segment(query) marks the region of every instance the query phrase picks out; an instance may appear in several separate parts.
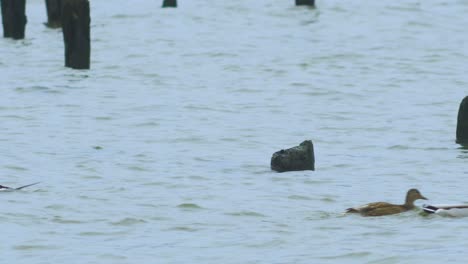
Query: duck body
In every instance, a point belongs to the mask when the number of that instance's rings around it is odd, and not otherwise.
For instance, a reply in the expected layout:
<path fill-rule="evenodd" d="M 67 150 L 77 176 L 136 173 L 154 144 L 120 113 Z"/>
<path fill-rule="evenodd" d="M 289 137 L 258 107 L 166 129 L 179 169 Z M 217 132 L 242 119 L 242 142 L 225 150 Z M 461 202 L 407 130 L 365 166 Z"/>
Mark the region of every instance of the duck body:
<path fill-rule="evenodd" d="M 468 215 L 468 205 L 423 205 L 422 209 L 423 208 L 424 212 L 431 214 L 435 214 L 443 216 L 456 217 L 467 217 Z"/>
<path fill-rule="evenodd" d="M 399 205 L 383 202 L 374 202 L 376 203 L 371 203 L 355 208 L 349 208 L 347 209 L 347 213 L 358 213 L 364 216 L 378 216 L 396 214 L 404 212 L 412 209 L 415 207 L 405 207 L 405 205 Z"/>
<path fill-rule="evenodd" d="M 428 199 L 421 195 L 421 193 L 416 189 L 410 189 L 407 193 L 406 198 L 404 204 L 393 204 L 385 202 L 380 202 L 370 203 L 359 207 L 349 208 L 347 209 L 346 213 L 358 213 L 364 216 L 380 216 L 396 214 L 404 212 L 411 210 L 415 208 L 414 201 L 418 199 Z"/>

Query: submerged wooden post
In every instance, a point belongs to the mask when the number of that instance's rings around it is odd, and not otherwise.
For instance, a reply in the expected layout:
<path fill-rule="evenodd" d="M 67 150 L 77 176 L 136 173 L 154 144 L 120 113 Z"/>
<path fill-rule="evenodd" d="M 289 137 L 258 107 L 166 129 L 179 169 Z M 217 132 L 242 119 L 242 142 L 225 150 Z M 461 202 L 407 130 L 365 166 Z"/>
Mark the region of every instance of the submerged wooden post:
<path fill-rule="evenodd" d="M 25 13 L 26 0 L 1 0 L 2 17 L 4 37 L 7 38 L 19 39 L 23 39 L 25 35 L 25 28 L 27 21 Z"/>
<path fill-rule="evenodd" d="M 57 28 L 61 27 L 61 20 L 62 4 L 62 0 L 45 0 L 48 19 L 46 26 L 53 28 Z"/>
<path fill-rule="evenodd" d="M 162 7 L 164 8 L 165 7 L 177 7 L 177 0 L 164 0 L 163 3 Z"/>
<path fill-rule="evenodd" d="M 298 146 L 278 151 L 273 154 L 271 160 L 271 169 L 278 172 L 294 171 L 311 170 L 315 170 L 315 157 L 313 144 L 311 140 L 305 140 Z"/>
<path fill-rule="evenodd" d="M 464 145 L 468 145 L 468 96 L 466 96 L 462 101 L 460 104 L 459 109 L 457 121 L 456 136 L 456 143 L 458 143 Z"/>
<path fill-rule="evenodd" d="M 297 6 L 302 5 L 315 6 L 315 0 L 297 0 L 295 1 Z"/>
<path fill-rule="evenodd" d="M 65 48 L 65 66 L 75 69 L 89 69 L 90 67 L 90 8 L 88 0 L 64 0 L 62 4 L 62 20 L 61 18 Z"/>

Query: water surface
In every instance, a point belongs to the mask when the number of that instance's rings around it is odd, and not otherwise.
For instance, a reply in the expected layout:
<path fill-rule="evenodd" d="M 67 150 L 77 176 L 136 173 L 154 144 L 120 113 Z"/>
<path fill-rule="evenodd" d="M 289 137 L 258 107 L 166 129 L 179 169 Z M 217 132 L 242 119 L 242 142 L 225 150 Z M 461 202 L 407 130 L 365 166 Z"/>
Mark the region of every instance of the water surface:
<path fill-rule="evenodd" d="M 17 186 L 39 180 L 41 184 L 19 192 L 1 194 L 4 241 L 0 246 L 4 259 L 14 259 L 16 263 L 374 263 L 410 263 L 461 262 L 465 259 L 467 220 L 421 216 L 418 211 L 382 218 L 342 216 L 345 208 L 375 201 L 402 202 L 408 188 L 418 188 L 433 203 L 468 203 L 465 188 L 467 151 L 455 144 L 456 115 L 468 83 L 465 64 L 468 58 L 467 3 L 463 1 L 359 1 L 352 4 L 334 0 L 318 2 L 318 9 L 294 7 L 293 1 L 180 1 L 178 9 L 161 9 L 159 1 L 92 0 L 92 48 L 91 71 L 78 71 L 64 68 L 61 31 L 46 28 L 41 24 L 46 21 L 44 1 L 30 0 L 27 4 L 28 23 L 25 40 L 0 39 L 0 73 L 2 93 L 0 100 L 1 184 Z M 274 173 L 269 168 L 270 156 L 277 150 L 297 145 L 305 139 L 314 140 L 317 171 Z"/>

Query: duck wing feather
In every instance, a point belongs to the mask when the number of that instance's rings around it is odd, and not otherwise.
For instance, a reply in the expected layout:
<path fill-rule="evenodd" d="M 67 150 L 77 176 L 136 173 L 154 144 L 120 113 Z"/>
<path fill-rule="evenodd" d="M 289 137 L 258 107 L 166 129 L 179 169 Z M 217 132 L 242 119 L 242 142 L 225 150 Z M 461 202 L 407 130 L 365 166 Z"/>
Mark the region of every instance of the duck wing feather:
<path fill-rule="evenodd" d="M 359 208 L 359 211 L 362 215 L 367 216 L 378 216 L 395 214 L 400 213 L 406 211 L 406 210 L 403 206 L 399 205 L 392 204 L 384 202 L 378 202 L 374 203 L 371 203 L 363 206 Z"/>

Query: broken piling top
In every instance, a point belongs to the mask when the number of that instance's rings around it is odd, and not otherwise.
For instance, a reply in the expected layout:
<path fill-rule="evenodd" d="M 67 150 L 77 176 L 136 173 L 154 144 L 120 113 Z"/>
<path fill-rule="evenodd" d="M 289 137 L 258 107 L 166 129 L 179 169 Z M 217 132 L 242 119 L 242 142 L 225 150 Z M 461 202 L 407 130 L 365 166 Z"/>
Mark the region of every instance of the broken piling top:
<path fill-rule="evenodd" d="M 26 0 L 0 0 L 1 4 L 2 19 L 3 27 L 3 34 L 5 38 L 24 39 L 25 34 L 25 30 L 27 19 L 25 14 Z"/>
<path fill-rule="evenodd" d="M 62 0 L 45 0 L 46 4 L 46 8 L 48 19 L 46 26 L 52 28 L 60 28 L 61 26 L 61 22 L 62 4 Z"/>
<path fill-rule="evenodd" d="M 62 5 L 62 14 L 61 19 L 65 50 L 65 66 L 75 69 L 90 69 L 90 51 L 91 47 L 90 42 L 90 6 L 88 0 L 63 0 Z"/>
<path fill-rule="evenodd" d="M 315 158 L 313 144 L 311 140 L 304 141 L 298 146 L 283 150 L 278 151 L 273 154 L 271 160 L 271 169 L 279 172 L 294 171 L 311 170 L 315 170 Z"/>
<path fill-rule="evenodd" d="M 297 6 L 301 5 L 312 6 L 310 7 L 315 7 L 315 0 L 295 0 Z"/>
<path fill-rule="evenodd" d="M 457 120 L 456 137 L 456 143 L 464 145 L 468 145 L 468 96 L 466 96 L 461 102 L 459 108 L 458 116 Z"/>
<path fill-rule="evenodd" d="M 162 8 L 163 6 L 163 8 L 168 7 L 175 7 L 173 8 L 177 7 L 177 0 L 163 0 Z"/>

